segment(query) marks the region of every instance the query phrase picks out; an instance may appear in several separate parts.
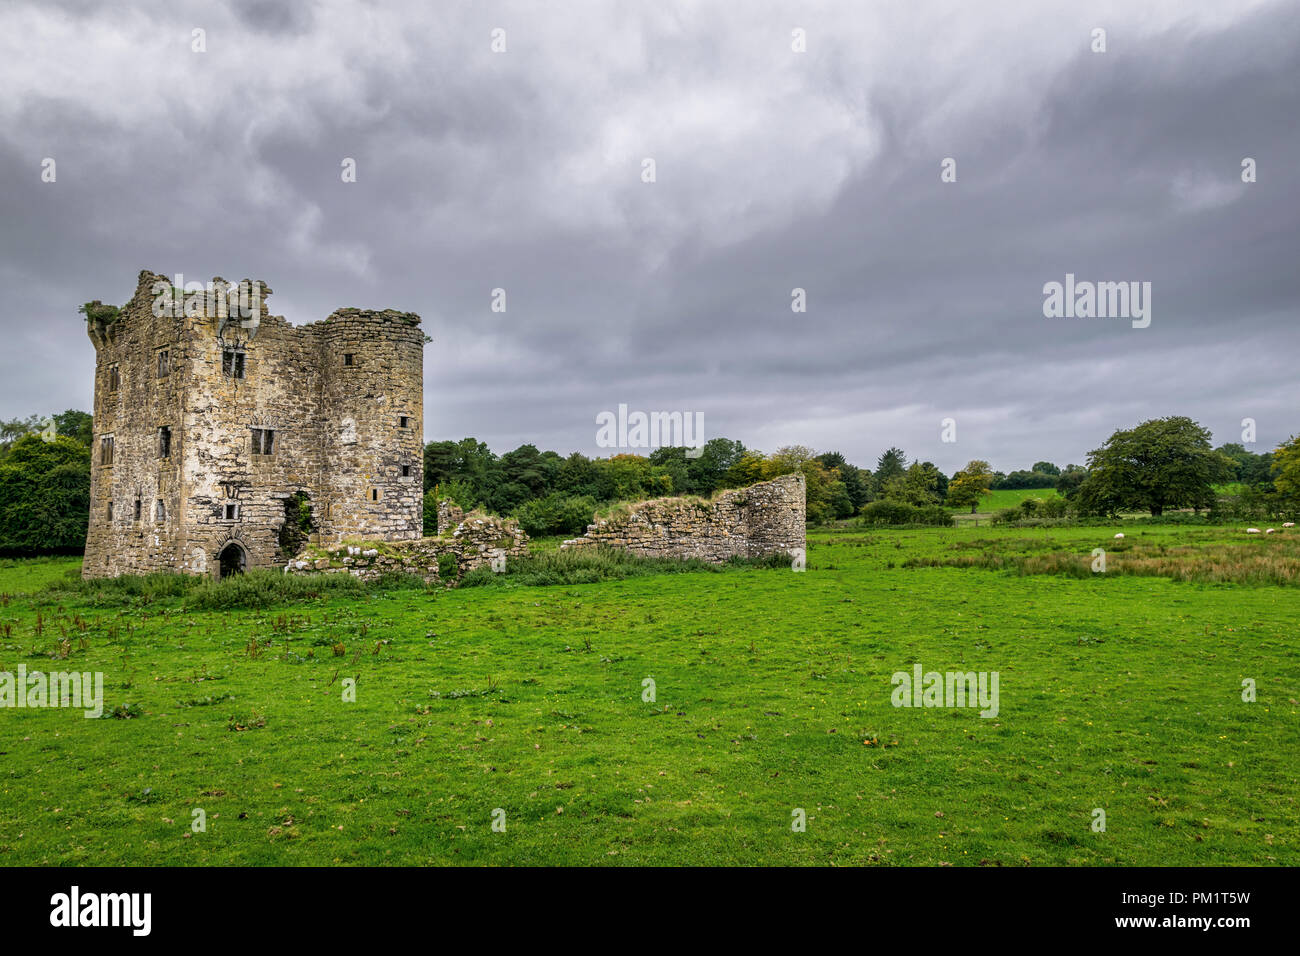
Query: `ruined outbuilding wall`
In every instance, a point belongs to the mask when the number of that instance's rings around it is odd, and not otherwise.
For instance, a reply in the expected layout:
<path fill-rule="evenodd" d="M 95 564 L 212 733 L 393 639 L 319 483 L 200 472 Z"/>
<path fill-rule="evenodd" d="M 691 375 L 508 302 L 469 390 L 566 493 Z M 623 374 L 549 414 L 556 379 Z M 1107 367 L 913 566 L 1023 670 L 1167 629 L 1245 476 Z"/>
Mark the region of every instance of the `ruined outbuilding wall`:
<path fill-rule="evenodd" d="M 286 502 L 299 493 L 306 496 L 320 541 L 361 534 L 380 539 L 416 538 L 421 534 L 422 386 L 423 336 L 417 315 L 342 309 L 322 321 L 296 327 L 265 309 L 271 290 L 259 282 L 256 321 L 225 321 L 210 301 L 174 314 L 153 315 L 157 287 L 171 285 L 167 277 L 142 271 L 134 298 L 113 321 L 87 323 L 96 358 L 91 511 L 83 573 L 87 577 L 170 570 L 201 574 L 216 573 L 218 555 L 232 543 L 242 550 L 247 566 L 274 566 L 288 559 L 280 533 L 286 522 Z M 254 454 L 253 429 L 274 431 L 272 454 Z M 228 348 L 242 355 L 243 377 L 230 373 L 223 359 Z M 170 428 L 170 453 L 161 455 L 159 431 Z M 105 461 L 102 438 L 113 437 L 113 462 Z M 165 372 L 158 362 L 162 351 L 167 353 Z M 229 284 L 214 278 L 218 290 Z"/>
<path fill-rule="evenodd" d="M 439 580 L 438 558 L 444 554 L 456 557 L 458 577 L 480 567 L 491 566 L 494 561 L 507 561 L 528 555 L 528 538 L 515 521 L 473 512 L 441 535 L 412 540 L 377 543 L 360 541 L 310 547 L 287 564 L 285 573 L 349 573 L 363 580 L 374 580 L 388 573 L 415 574 L 431 584 Z"/>
<path fill-rule="evenodd" d="M 657 499 L 632 506 L 628 512 L 590 524 L 584 537 L 563 542 L 560 548 L 567 549 L 603 545 L 650 557 L 696 558 L 720 564 L 732 557 L 761 557 L 777 553 L 792 555 L 805 548 L 806 492 L 805 479 L 800 473 L 721 493 L 710 501 L 676 498 Z"/>

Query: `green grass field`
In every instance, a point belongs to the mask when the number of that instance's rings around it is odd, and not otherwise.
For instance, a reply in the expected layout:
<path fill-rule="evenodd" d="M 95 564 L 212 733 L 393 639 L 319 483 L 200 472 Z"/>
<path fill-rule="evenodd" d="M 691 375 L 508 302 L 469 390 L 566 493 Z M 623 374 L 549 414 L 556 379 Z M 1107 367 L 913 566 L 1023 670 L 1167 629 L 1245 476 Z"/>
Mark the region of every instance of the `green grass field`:
<path fill-rule="evenodd" d="M 1034 498 L 1042 500 L 1060 497 L 1055 489 L 999 489 L 982 498 L 975 513 L 971 514 L 969 506 L 962 508 L 949 508 L 958 523 L 985 526 L 992 524 L 992 516 L 1003 508 L 1018 507 L 1025 499 Z"/>
<path fill-rule="evenodd" d="M 1300 587 L 1170 580 L 1155 561 L 1199 549 L 1206 576 L 1255 546 L 1279 564 L 1294 559 L 1292 540 L 1243 539 L 1238 529 L 1133 528 L 1120 548 L 1107 528 L 1002 529 L 983 527 L 809 534 L 808 572 L 762 568 L 652 575 L 590 584 L 341 594 L 263 610 L 187 610 L 184 595 L 140 605 L 96 603 L 93 592 L 39 592 L 78 568 L 76 558 L 0 563 L 0 669 L 103 671 L 105 718 L 65 709 L 0 709 L 0 864 L 742 864 L 1163 865 L 1300 864 L 1300 640 Z M 894 708 L 890 675 L 920 662 L 926 670 L 998 671 L 1001 712 L 982 719 L 974 709 Z M 1073 574 L 1035 555 L 1087 556 L 1098 545 L 1114 550 L 1111 572 L 1139 553 L 1153 557 L 1131 573 Z M 965 554 L 1004 554 L 1007 568 L 943 566 Z M 1258 701 L 1242 702 L 1244 678 L 1256 681 Z M 343 701 L 343 680 L 356 678 L 356 702 Z M 1106 832 L 1092 831 L 1094 808 L 1106 811 Z M 794 810 L 806 812 L 806 832 L 791 831 Z M 206 813 L 206 832 L 191 832 L 195 809 Z M 656 683 L 655 702 L 642 700 L 646 678 Z M 491 827 L 496 809 L 504 811 L 504 833 Z"/>

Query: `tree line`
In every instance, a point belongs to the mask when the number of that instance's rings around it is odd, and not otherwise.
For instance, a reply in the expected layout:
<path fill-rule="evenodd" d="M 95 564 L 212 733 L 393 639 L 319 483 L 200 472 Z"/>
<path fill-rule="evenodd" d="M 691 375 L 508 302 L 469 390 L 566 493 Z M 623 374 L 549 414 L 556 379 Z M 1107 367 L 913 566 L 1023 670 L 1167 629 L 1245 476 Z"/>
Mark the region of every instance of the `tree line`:
<path fill-rule="evenodd" d="M 615 503 L 672 495 L 712 496 L 715 492 L 798 472 L 806 477 L 808 521 L 816 523 L 850 519 L 881 525 L 951 523 L 953 509 L 977 511 L 991 493 L 999 488 L 1056 490 L 1057 495 L 1036 506 L 1044 517 L 1105 516 L 1144 511 L 1158 517 L 1174 510 L 1208 511 L 1229 520 L 1292 515 L 1300 505 L 1300 435 L 1271 451 L 1257 454 L 1236 443 L 1211 447 L 1211 432 L 1189 418 L 1174 416 L 1115 431 L 1082 465 L 1037 461 L 1029 469 L 998 473 L 984 460 L 973 460 L 950 476 L 928 461 L 910 460 L 903 448 L 889 447 L 868 468 L 848 462 L 842 453 L 793 444 L 767 454 L 730 438 L 714 438 L 697 449 L 665 446 L 646 455 L 620 454 L 595 459 L 576 452 L 565 456 L 527 444 L 499 455 L 475 437 L 429 442 L 423 452 L 425 533 L 436 531 L 436 501 L 448 497 L 467 510 L 477 508 L 517 518 L 529 535 L 581 534 L 597 512 Z M 0 423 L 0 553 L 77 552 L 84 547 L 89 512 L 92 418 L 87 412 L 70 410 L 43 420 L 35 416 Z"/>

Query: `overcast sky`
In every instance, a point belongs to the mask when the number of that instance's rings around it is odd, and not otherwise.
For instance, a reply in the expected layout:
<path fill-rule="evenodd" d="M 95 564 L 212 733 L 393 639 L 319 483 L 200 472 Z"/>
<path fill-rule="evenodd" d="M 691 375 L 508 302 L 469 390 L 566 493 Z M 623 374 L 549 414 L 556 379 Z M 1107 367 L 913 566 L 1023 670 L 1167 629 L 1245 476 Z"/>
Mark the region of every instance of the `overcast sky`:
<path fill-rule="evenodd" d="M 1079 463 L 1115 429 L 1152 417 L 1186 413 L 1212 429 L 1217 443 L 1240 440 L 1242 418 L 1256 419 L 1260 451 L 1300 431 L 1300 21 L 1297 2 L 753 2 L 340 2 L 112 3 L 8 0 L 0 9 L 0 278 L 3 282 L 0 418 L 90 407 L 94 352 L 76 307 L 89 299 L 126 302 L 142 269 L 194 279 L 260 277 L 274 289 L 269 310 L 301 325 L 345 306 L 418 311 L 434 341 L 425 348 L 426 439 L 479 437 L 501 453 L 520 444 L 596 454 L 596 414 L 614 409 L 702 412 L 706 437 L 728 436 L 765 451 L 800 442 L 870 466 L 890 444 L 950 471 L 977 457 L 1006 472 L 1041 459 Z M 1121 318 L 1045 318 L 1043 286 L 1072 272 L 1079 280 L 1151 282 L 1150 327 Z M 806 289 L 807 312 L 792 312 L 792 289 Z M 491 311 L 492 289 L 506 290 L 506 312 Z M 942 419 L 955 419 L 957 442 L 942 441 Z M 356 183 L 342 182 L 343 159 L 356 160 Z M 941 161 L 952 157 L 957 181 L 941 182 Z M 1256 161 L 1257 182 L 1241 181 L 1245 157 Z M 55 159 L 56 182 L 42 182 L 43 159 Z M 1105 52 L 1093 52 L 1095 28 L 1105 29 Z M 493 52 L 493 30 L 504 30 L 505 52 Z"/>

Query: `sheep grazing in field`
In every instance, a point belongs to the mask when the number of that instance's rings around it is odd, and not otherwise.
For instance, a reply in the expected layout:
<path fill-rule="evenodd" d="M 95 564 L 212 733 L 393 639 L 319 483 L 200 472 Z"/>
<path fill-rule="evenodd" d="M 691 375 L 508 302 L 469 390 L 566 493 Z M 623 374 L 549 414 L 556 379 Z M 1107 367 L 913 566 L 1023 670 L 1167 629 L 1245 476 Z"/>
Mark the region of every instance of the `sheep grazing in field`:
<path fill-rule="evenodd" d="M 1260 529 L 1256 528 L 1250 528 L 1246 529 L 1246 534 L 1257 534 L 1261 533 Z"/>
<path fill-rule="evenodd" d="M 1266 534 L 1270 534 L 1275 533 L 1275 529 L 1271 528 L 1268 528 L 1265 532 Z"/>
<path fill-rule="evenodd" d="M 1114 536 L 1115 539 L 1122 539 L 1126 536 L 1122 532 L 1120 533 L 1116 533 Z"/>
<path fill-rule="evenodd" d="M 1286 522 L 1281 526 L 1284 528 L 1290 528 L 1295 526 L 1295 522 Z"/>

